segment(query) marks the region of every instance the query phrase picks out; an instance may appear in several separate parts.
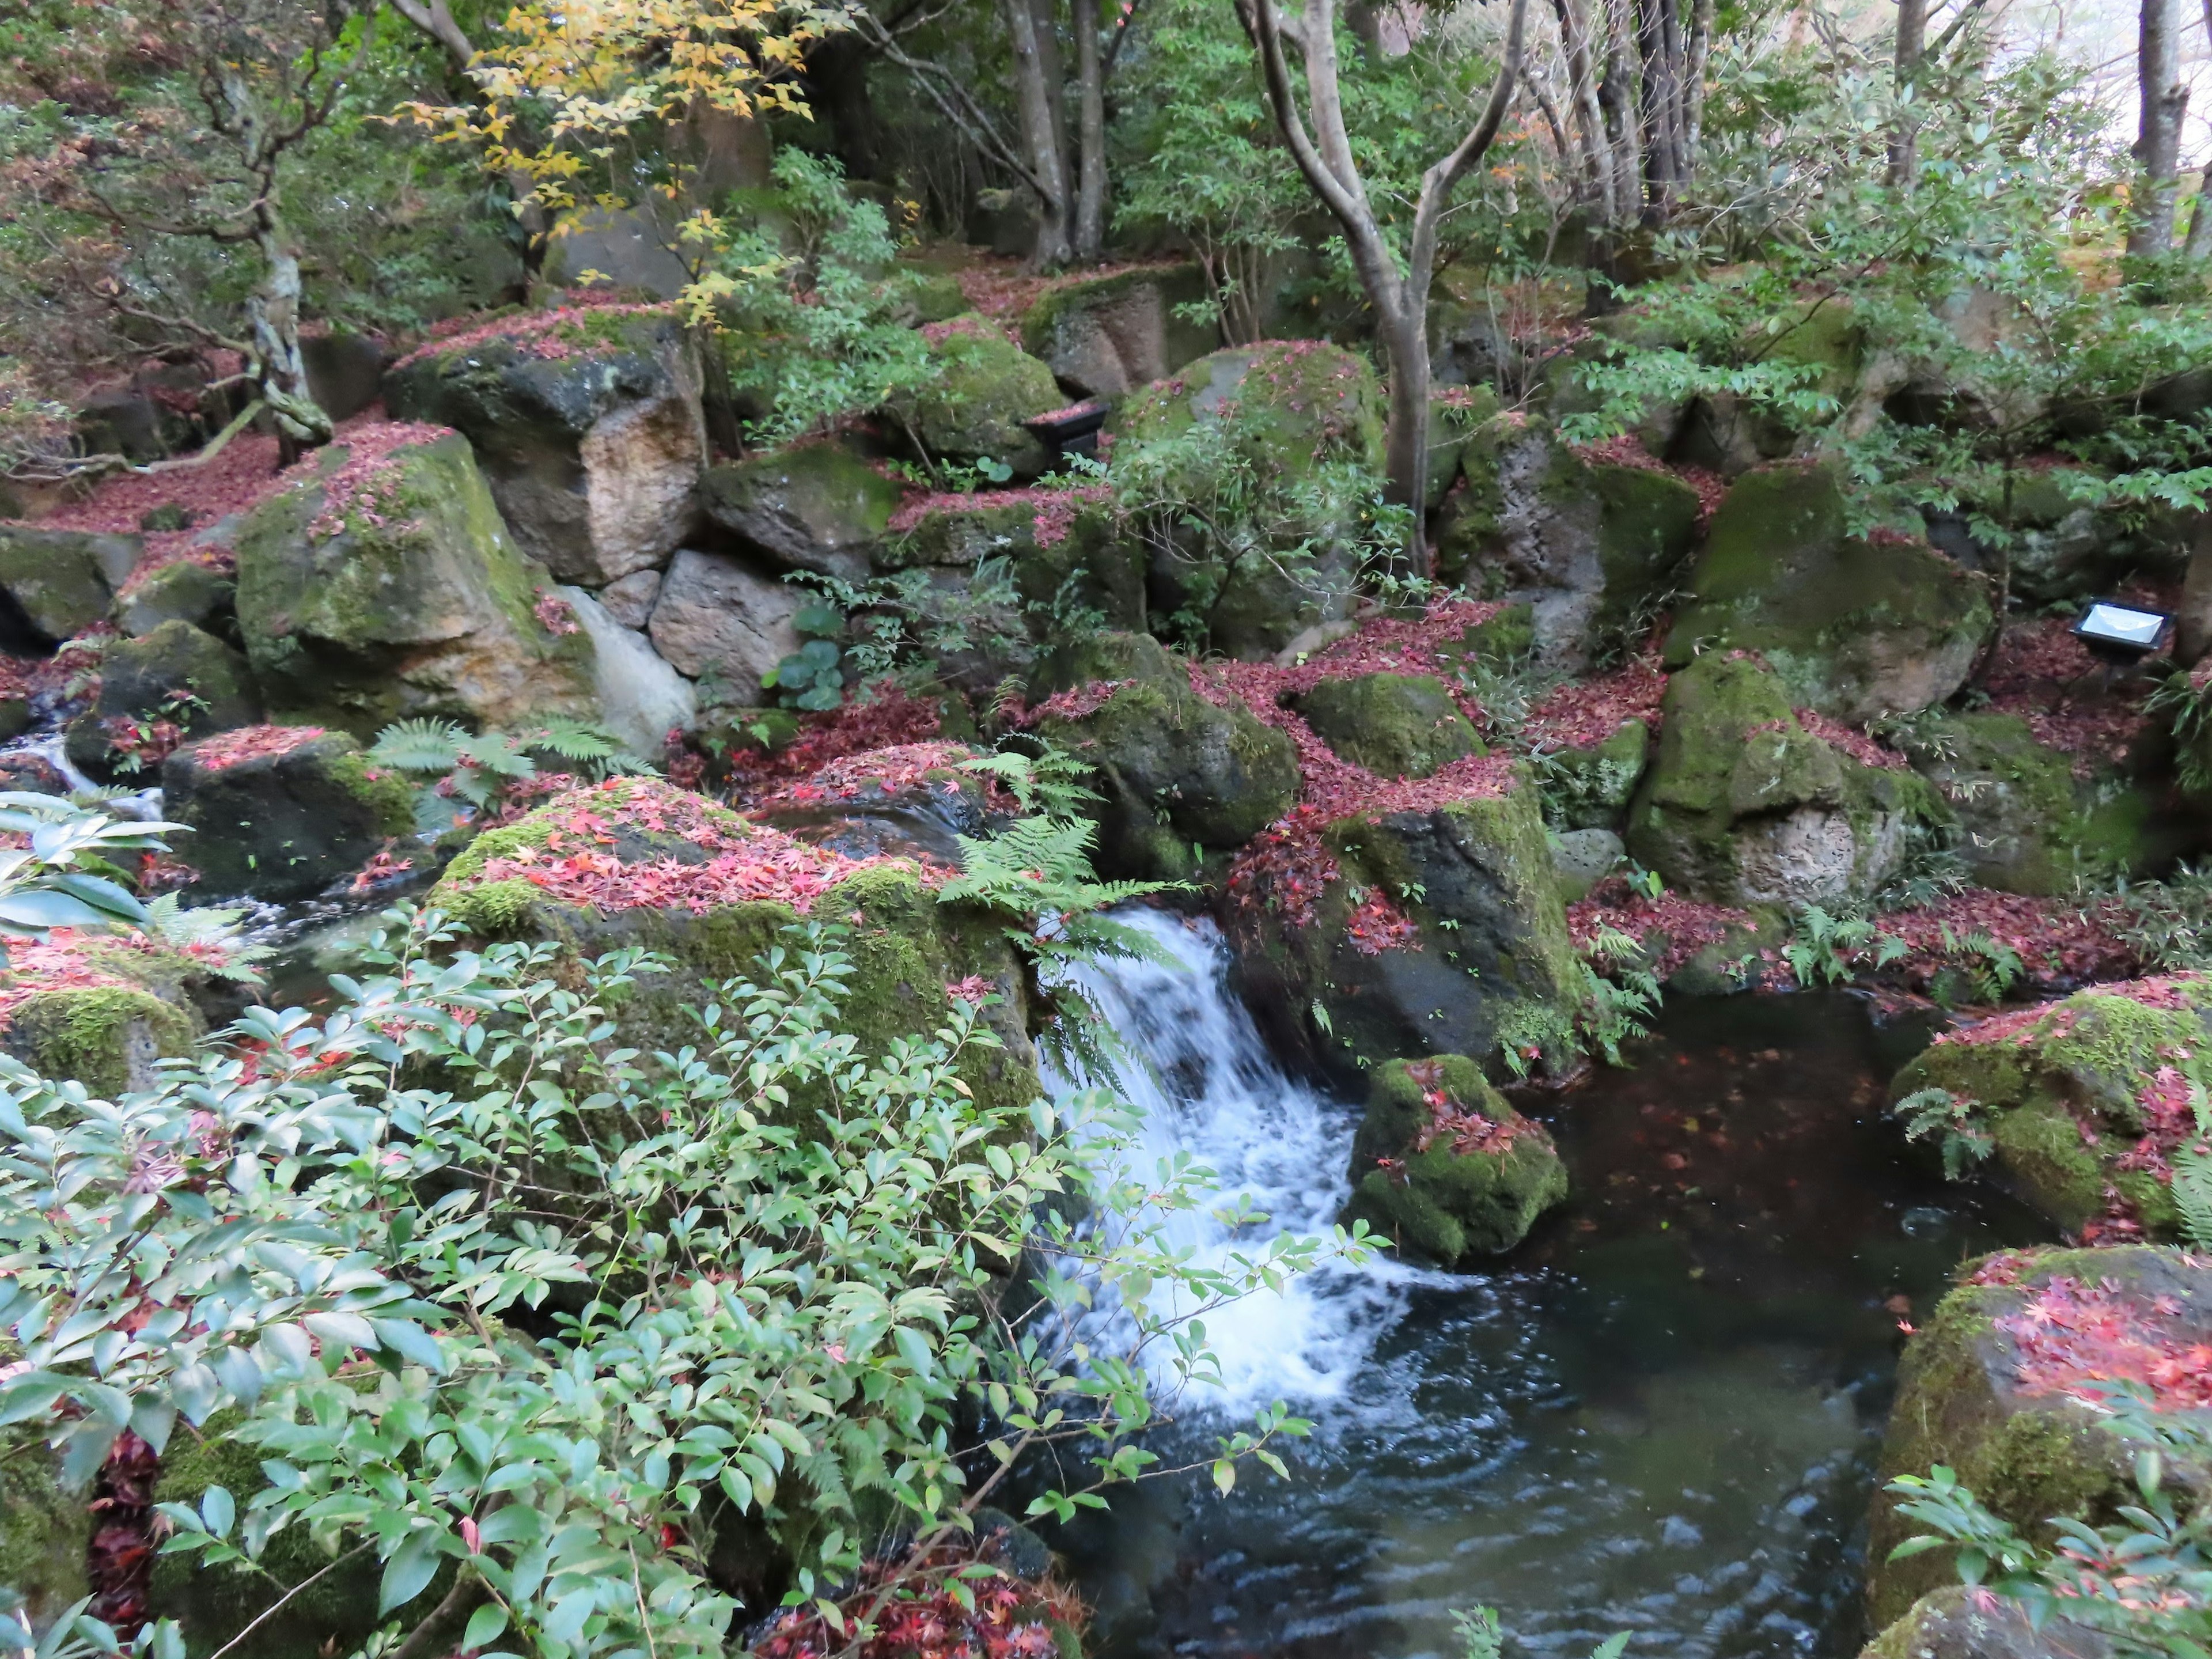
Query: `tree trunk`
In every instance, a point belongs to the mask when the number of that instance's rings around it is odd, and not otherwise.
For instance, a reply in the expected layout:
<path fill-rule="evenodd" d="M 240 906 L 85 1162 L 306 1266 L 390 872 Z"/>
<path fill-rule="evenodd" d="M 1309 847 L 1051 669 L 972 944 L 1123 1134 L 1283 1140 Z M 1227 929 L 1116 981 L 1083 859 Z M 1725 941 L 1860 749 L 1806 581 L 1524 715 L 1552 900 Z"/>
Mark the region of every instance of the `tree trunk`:
<path fill-rule="evenodd" d="M 281 437 L 289 446 L 313 447 L 330 441 L 333 423 L 314 399 L 308 386 L 300 342 L 301 270 L 298 258 L 274 212 L 265 206 L 257 216 L 256 240 L 266 266 L 264 280 L 246 302 L 250 333 L 258 361 L 259 393 L 272 412 Z"/>
<path fill-rule="evenodd" d="M 1899 0 L 1894 53 L 1893 87 L 1899 103 L 1888 149 L 1888 183 L 1896 187 L 1910 187 L 1917 168 L 1917 105 L 1907 99 L 1919 70 L 1924 50 L 1927 0 Z"/>
<path fill-rule="evenodd" d="M 1105 149 L 1106 138 L 1098 0 L 1071 0 L 1077 58 L 1079 173 L 1073 243 L 1077 258 L 1095 263 L 1103 250 L 1107 180 Z"/>
<path fill-rule="evenodd" d="M 2181 78 L 2179 0 L 2141 0 L 2138 67 L 2140 107 L 2139 135 L 2135 151 L 2142 178 L 2127 246 L 2129 253 L 2138 258 L 2154 258 L 2171 251 L 2183 125 L 2189 91 Z"/>
<path fill-rule="evenodd" d="M 1553 0 L 1569 77 L 1569 106 L 1580 143 L 1585 198 L 1595 206 L 1601 228 L 1617 223 L 1624 210 L 1615 171 L 1613 149 L 1608 137 L 1594 64 L 1589 0 Z"/>
<path fill-rule="evenodd" d="M 1715 0 L 1692 0 L 1692 24 L 1686 52 L 1684 78 L 1685 118 L 1683 185 L 1686 188 L 1696 178 L 1702 138 L 1702 120 L 1705 105 L 1705 85 L 1715 20 Z"/>
<path fill-rule="evenodd" d="M 1066 264 L 1070 258 L 1065 168 L 1031 0 L 1001 0 L 1013 50 L 1015 77 L 1024 142 L 1037 198 L 1038 223 L 1032 259 L 1036 269 L 1050 269 Z"/>

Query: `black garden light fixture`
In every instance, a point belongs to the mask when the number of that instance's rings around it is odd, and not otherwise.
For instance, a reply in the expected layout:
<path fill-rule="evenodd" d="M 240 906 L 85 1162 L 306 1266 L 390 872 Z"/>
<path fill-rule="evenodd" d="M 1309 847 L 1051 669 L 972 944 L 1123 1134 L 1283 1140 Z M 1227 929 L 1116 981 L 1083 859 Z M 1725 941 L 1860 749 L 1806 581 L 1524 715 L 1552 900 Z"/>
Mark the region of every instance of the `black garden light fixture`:
<path fill-rule="evenodd" d="M 1055 458 L 1063 455 L 1097 456 L 1097 438 L 1110 410 L 1104 399 L 1091 398 L 1020 422 L 1024 427 L 1054 453 Z"/>
<path fill-rule="evenodd" d="M 2092 600 L 2069 631 L 2100 653 L 2128 659 L 2140 659 L 2157 651 L 2170 637 L 2174 618 L 2168 613 L 2107 599 Z"/>

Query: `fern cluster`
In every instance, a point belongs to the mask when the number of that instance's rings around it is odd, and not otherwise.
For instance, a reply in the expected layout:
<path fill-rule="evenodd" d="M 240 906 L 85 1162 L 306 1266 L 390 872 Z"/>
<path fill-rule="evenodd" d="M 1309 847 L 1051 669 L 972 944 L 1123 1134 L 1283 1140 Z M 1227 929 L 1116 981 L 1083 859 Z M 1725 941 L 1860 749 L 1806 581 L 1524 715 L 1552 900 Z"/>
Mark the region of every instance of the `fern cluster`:
<path fill-rule="evenodd" d="M 1983 1109 L 1978 1102 L 1940 1087 L 1929 1087 L 1910 1093 L 1892 1105 L 1891 1111 L 1904 1121 L 1908 1139 L 1916 1141 L 1938 1135 L 1947 1180 L 1962 1179 L 1970 1165 L 1987 1158 L 1994 1149 L 1994 1140 L 1981 1116 Z"/>
<path fill-rule="evenodd" d="M 416 788 L 418 828 L 425 834 L 440 833 L 456 821 L 455 800 L 480 814 L 494 811 L 519 786 L 538 777 L 542 760 L 589 781 L 644 769 L 611 734 L 589 723 L 562 718 L 521 732 L 472 734 L 453 722 L 424 719 L 403 720 L 384 729 L 369 751 L 369 760 L 405 775 Z"/>

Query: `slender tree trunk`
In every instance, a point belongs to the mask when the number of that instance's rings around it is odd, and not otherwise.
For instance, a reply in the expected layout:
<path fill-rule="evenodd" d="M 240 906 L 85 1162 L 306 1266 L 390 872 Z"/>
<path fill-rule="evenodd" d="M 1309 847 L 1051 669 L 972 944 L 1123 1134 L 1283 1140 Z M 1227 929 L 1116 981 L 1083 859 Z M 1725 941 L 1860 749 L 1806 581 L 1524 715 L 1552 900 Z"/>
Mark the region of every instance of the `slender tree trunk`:
<path fill-rule="evenodd" d="M 1073 243 L 1076 258 L 1087 262 L 1097 260 L 1103 249 L 1107 186 L 1105 117 L 1098 0 L 1072 0 L 1073 24 L 1075 38 L 1079 98 L 1078 132 L 1079 173 Z"/>
<path fill-rule="evenodd" d="M 1589 0 L 1553 0 L 1569 77 L 1569 103 L 1586 171 L 1587 198 L 1596 208 L 1601 226 L 1610 226 L 1621 217 L 1621 204 L 1613 152 L 1599 99 L 1598 82 L 1594 63 Z"/>
<path fill-rule="evenodd" d="M 1906 100 L 1919 72 L 1924 50 L 1927 0 L 1899 0 L 1894 52 L 1893 88 L 1900 104 L 1888 147 L 1888 181 L 1893 186 L 1910 187 L 1917 169 L 1917 105 Z"/>
<path fill-rule="evenodd" d="M 1696 179 L 1701 146 L 1705 82 L 1715 20 L 1715 0 L 1692 0 L 1692 20 L 1686 52 L 1684 79 L 1685 120 L 1683 183 L 1686 188 Z"/>
<path fill-rule="evenodd" d="M 329 441 L 333 433 L 330 417 L 316 403 L 308 385 L 300 340 L 301 276 L 298 256 L 274 210 L 265 207 L 257 216 L 255 240 L 264 263 L 264 279 L 246 302 L 249 331 L 259 363 L 259 391 L 288 446 L 314 447 Z"/>
<path fill-rule="evenodd" d="M 1037 269 L 1050 269 L 1066 264 L 1072 255 L 1067 222 L 1066 175 L 1030 0 L 1001 0 L 1013 50 L 1015 76 L 1024 143 L 1037 196 L 1038 227 L 1032 258 Z"/>
<path fill-rule="evenodd" d="M 1678 97 L 1675 74 L 1674 29 L 1670 27 L 1675 0 L 1638 0 L 1637 43 L 1641 61 L 1639 80 L 1645 127 L 1646 219 L 1657 223 L 1671 207 L 1679 175 L 1676 154 Z"/>
<path fill-rule="evenodd" d="M 1598 95 L 1613 155 L 1619 197 L 1619 223 L 1625 224 L 1640 215 L 1643 204 L 1644 167 L 1633 41 L 1628 13 L 1633 0 L 1607 0 L 1606 65 Z"/>
<path fill-rule="evenodd" d="M 2140 199 L 2136 203 L 2127 252 L 2141 258 L 2158 256 L 2171 251 L 2183 125 L 2189 91 L 2181 78 L 2179 0 L 2141 0 L 2138 67 L 2140 107 L 2139 135 L 2135 151 L 2140 171 Z"/>

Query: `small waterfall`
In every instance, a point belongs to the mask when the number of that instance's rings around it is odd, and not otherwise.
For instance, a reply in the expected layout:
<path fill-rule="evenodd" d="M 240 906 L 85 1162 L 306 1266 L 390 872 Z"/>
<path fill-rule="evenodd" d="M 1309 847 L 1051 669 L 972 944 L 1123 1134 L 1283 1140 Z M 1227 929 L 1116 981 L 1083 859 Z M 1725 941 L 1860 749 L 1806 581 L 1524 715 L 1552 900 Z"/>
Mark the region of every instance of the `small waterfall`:
<path fill-rule="evenodd" d="M 1228 951 L 1212 921 L 1135 908 L 1116 918 L 1148 936 L 1165 961 L 1113 961 L 1086 969 L 1079 978 L 1132 1057 L 1121 1068 L 1120 1093 L 1144 1114 L 1144 1133 L 1133 1155 L 1139 1170 L 1186 1152 L 1214 1171 L 1224 1202 L 1248 1196 L 1269 1233 L 1323 1234 L 1334 1224 L 1349 1190 L 1348 1164 L 1358 1110 L 1288 1076 L 1269 1054 L 1249 1013 L 1227 987 Z M 1405 1306 L 1405 1289 L 1423 1276 L 1378 1258 L 1358 1266 L 1335 1261 L 1274 1293 L 1261 1292 L 1210 1316 L 1205 1322 L 1224 1383 L 1189 1403 L 1241 1416 L 1278 1398 L 1299 1405 L 1340 1397 Z M 1171 1241 L 1206 1261 L 1219 1261 L 1258 1243 L 1200 1211 L 1171 1218 Z"/>

